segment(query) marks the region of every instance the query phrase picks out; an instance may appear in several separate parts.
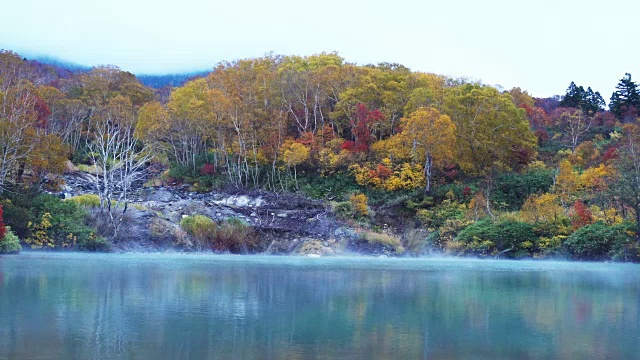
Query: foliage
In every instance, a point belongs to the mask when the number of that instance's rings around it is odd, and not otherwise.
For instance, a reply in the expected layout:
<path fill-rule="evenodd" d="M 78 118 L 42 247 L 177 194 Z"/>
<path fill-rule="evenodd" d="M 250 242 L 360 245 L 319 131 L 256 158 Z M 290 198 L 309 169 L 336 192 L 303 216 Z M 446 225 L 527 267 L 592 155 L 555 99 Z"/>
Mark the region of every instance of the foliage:
<path fill-rule="evenodd" d="M 33 196 L 34 197 L 16 194 L 12 198 L 4 200 L 3 204 L 7 215 L 5 218 L 7 222 L 21 239 L 33 248 L 47 248 L 52 249 L 69 248 L 93 251 L 105 251 L 110 247 L 106 240 L 99 238 L 94 230 L 87 226 L 87 213 L 78 205 L 71 201 L 64 201 L 57 197 L 45 194 Z"/>
<path fill-rule="evenodd" d="M 80 195 L 77 195 L 72 197 L 66 200 L 72 202 L 79 206 L 84 207 L 91 208 L 100 206 L 100 199 L 98 195 L 92 194 L 84 194 Z"/>
<path fill-rule="evenodd" d="M 556 194 L 544 193 L 539 195 L 532 195 L 527 198 L 519 214 L 520 219 L 529 223 L 549 223 L 558 221 L 562 216 L 563 218 L 565 212 L 563 207 L 561 206 L 560 199 Z"/>
<path fill-rule="evenodd" d="M 526 164 L 535 156 L 537 141 L 534 134 L 529 128 L 524 110 L 516 108 L 510 95 L 500 93 L 493 87 L 467 84 L 448 89 L 445 99 L 444 113 L 448 115 L 456 126 L 456 138 L 457 150 L 456 159 L 461 168 L 471 174 L 488 175 L 495 169 L 515 169 Z"/>
<path fill-rule="evenodd" d="M 460 251 L 464 253 L 470 253 L 483 256 L 495 255 L 505 250 L 505 257 L 521 257 L 533 254 L 533 245 L 538 239 L 535 233 L 532 225 L 524 222 L 510 220 L 502 221 L 494 221 L 490 219 L 485 219 L 472 224 L 462 230 L 455 240 L 462 245 Z"/>
<path fill-rule="evenodd" d="M 624 250 L 625 246 L 633 244 L 634 240 L 629 231 L 629 224 L 624 224 L 609 226 L 602 222 L 598 222 L 582 227 L 570 235 L 566 240 L 565 245 L 567 253 L 571 258 L 579 260 L 602 260 L 625 257 Z"/>
<path fill-rule="evenodd" d="M 195 237 L 199 241 L 202 243 L 207 243 L 210 237 L 214 236 L 217 229 L 217 226 L 213 220 L 205 216 L 201 215 L 191 215 L 193 216 L 188 216 L 182 219 L 180 223 L 180 227 L 190 235 Z"/>
<path fill-rule="evenodd" d="M 349 202 L 353 205 L 352 206 L 354 213 L 357 217 L 365 217 L 369 215 L 368 200 L 365 194 L 354 194 L 349 198 Z"/>
<path fill-rule="evenodd" d="M 617 90 L 612 94 L 611 100 L 609 106 L 612 113 L 619 118 L 629 117 L 632 119 L 640 114 L 640 88 L 633 80 L 632 82 L 631 74 L 627 73 L 619 82 L 616 87 Z"/>
<path fill-rule="evenodd" d="M 594 92 L 589 86 L 585 92 L 583 86 L 578 86 L 573 82 L 572 81 L 565 95 L 560 102 L 559 106 L 566 107 L 579 108 L 586 113 L 593 113 L 604 110 L 605 102 L 599 92 Z"/>
<path fill-rule="evenodd" d="M 218 225 L 211 219 L 202 215 L 194 215 L 183 218 L 180 224 L 181 228 L 196 239 L 200 245 L 215 251 L 238 253 L 245 253 L 255 250 L 257 244 L 256 237 L 252 230 L 246 223 L 239 219 L 235 218 L 230 218 Z"/>
<path fill-rule="evenodd" d="M 19 252 L 22 248 L 20 244 L 19 238 L 13 233 L 10 228 L 6 228 L 6 232 L 3 238 L 0 239 L 0 254 L 14 254 Z"/>
<path fill-rule="evenodd" d="M 442 227 L 446 221 L 455 219 L 459 220 L 464 218 L 465 210 L 464 206 L 457 203 L 446 200 L 444 202 L 430 209 L 421 209 L 417 211 L 416 217 L 421 223 L 430 229 L 438 229 Z"/>
<path fill-rule="evenodd" d="M 510 172 L 501 174 L 497 177 L 491 199 L 497 209 L 510 210 L 517 210 L 521 208 L 526 200 L 530 195 L 543 193 L 549 191 L 554 181 L 552 171 L 547 169 L 532 169 L 521 173 L 514 173 Z"/>
<path fill-rule="evenodd" d="M 405 250 L 402 244 L 400 239 L 396 236 L 390 234 L 384 233 L 379 233 L 365 230 L 359 233 L 359 236 L 370 244 L 374 245 L 378 244 L 383 246 L 389 248 L 393 249 L 397 254 L 402 254 Z"/>
<path fill-rule="evenodd" d="M 240 219 L 236 218 L 229 218 L 220 225 L 215 234 L 212 245 L 215 251 L 228 251 L 232 253 L 246 253 L 255 251 L 258 245 L 256 235 L 249 225 Z"/>

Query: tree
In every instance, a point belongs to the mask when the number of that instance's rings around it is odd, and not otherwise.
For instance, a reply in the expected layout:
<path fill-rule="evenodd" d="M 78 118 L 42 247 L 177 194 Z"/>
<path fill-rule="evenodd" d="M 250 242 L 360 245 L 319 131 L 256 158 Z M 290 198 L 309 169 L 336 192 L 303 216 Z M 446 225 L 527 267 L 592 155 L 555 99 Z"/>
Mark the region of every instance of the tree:
<path fill-rule="evenodd" d="M 128 199 L 132 184 L 142 178 L 144 173 L 144 166 L 152 156 L 148 147 L 140 147 L 134 133 L 136 119 L 132 103 L 128 98 L 118 95 L 103 106 L 90 118 L 90 129 L 94 137 L 86 142 L 92 162 L 98 171 L 94 178 L 95 187 L 100 199 L 100 208 L 107 213 L 113 232 L 113 236 L 117 235 L 125 213 L 127 209 Z"/>
<path fill-rule="evenodd" d="M 558 220 L 565 212 L 563 208 L 560 204 L 559 198 L 556 194 L 544 193 L 539 195 L 530 195 L 525 202 L 521 210 L 519 215 L 522 220 L 530 223 L 545 222 L 553 222 Z"/>
<path fill-rule="evenodd" d="M 616 171 L 610 182 L 610 190 L 616 199 L 633 210 L 635 214 L 636 228 L 636 237 L 640 243 L 640 127 L 635 124 L 626 124 L 623 129 L 624 133 L 621 146 L 618 148 L 617 157 L 614 161 L 614 166 Z"/>
<path fill-rule="evenodd" d="M 631 121 L 640 113 L 640 89 L 636 83 L 632 81 L 631 74 L 626 73 L 616 86 L 616 90 L 612 95 L 609 106 L 611 112 L 616 115 L 619 119 L 623 119 L 629 117 Z"/>
<path fill-rule="evenodd" d="M 385 117 L 378 109 L 370 110 L 363 103 L 358 103 L 354 111 L 354 119 L 351 123 L 351 130 L 354 140 L 353 142 L 349 142 L 345 147 L 347 150 L 355 152 L 368 153 L 370 146 L 374 141 L 375 139 L 372 133 L 375 123 L 380 121 Z"/>
<path fill-rule="evenodd" d="M 302 144 L 297 142 L 292 142 L 291 144 L 284 146 L 283 156 L 283 160 L 287 167 L 288 168 L 293 167 L 294 171 L 294 177 L 296 184 L 296 188 L 298 187 L 297 174 L 297 166 L 305 161 L 309 158 L 310 149 Z"/>
<path fill-rule="evenodd" d="M 558 108 L 554 114 L 554 120 L 557 125 L 567 137 L 565 142 L 572 152 L 575 152 L 576 147 L 579 145 L 584 135 L 590 130 L 593 125 L 593 117 L 578 109 L 562 108 Z"/>
<path fill-rule="evenodd" d="M 537 144 L 535 136 L 529 129 L 524 110 L 516 108 L 509 94 L 501 94 L 493 87 L 467 84 L 449 90 L 445 102 L 445 112 L 451 119 L 456 126 L 457 142 L 457 161 L 464 170 L 475 175 L 483 175 L 497 168 L 508 169 L 523 165 L 522 160 L 516 153 L 520 150 L 530 151 L 530 158 L 534 157 Z"/>
<path fill-rule="evenodd" d="M 449 116 L 440 114 L 436 109 L 421 107 L 406 118 L 402 118 L 401 123 L 402 132 L 393 136 L 392 142 L 405 150 L 400 150 L 411 154 L 414 161 L 419 163 L 424 164 L 424 173 L 426 181 L 425 188 L 425 193 L 431 192 L 432 183 L 431 180 L 434 166 L 441 166 L 454 159 L 454 150 L 452 144 L 455 144 L 455 136 L 456 128 Z"/>
<path fill-rule="evenodd" d="M 495 173 L 499 170 L 516 169 L 525 165 L 536 156 L 537 139 L 529 127 L 524 110 L 516 107 L 510 94 L 501 94 L 495 88 L 473 84 L 466 84 L 448 90 L 445 98 L 444 113 L 448 115 L 456 126 L 456 158 L 457 162 L 463 170 L 472 175 L 479 175 L 485 177 L 485 197 L 487 201 L 487 209 L 490 214 L 489 201 Z"/>
<path fill-rule="evenodd" d="M 559 104 L 560 107 L 574 108 L 579 109 L 588 114 L 592 114 L 596 112 L 604 110 L 605 102 L 599 92 L 594 92 L 589 86 L 585 92 L 583 86 L 578 86 L 572 81 L 565 95 L 562 99 Z"/>
<path fill-rule="evenodd" d="M 26 80 L 21 80 L 18 84 L 7 89 L 7 93 L 0 92 L 0 193 L 5 190 L 7 181 L 10 175 L 14 173 L 18 173 L 19 167 L 23 168 L 35 145 L 34 140 L 36 136 L 36 126 L 38 122 L 38 114 L 36 110 L 37 96 L 34 85 Z"/>

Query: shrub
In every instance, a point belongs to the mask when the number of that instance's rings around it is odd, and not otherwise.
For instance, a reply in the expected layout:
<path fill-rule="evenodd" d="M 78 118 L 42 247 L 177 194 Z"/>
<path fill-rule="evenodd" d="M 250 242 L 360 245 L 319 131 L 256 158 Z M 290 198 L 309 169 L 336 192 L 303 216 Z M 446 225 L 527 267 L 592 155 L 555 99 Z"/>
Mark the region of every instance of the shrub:
<path fill-rule="evenodd" d="M 92 194 L 84 194 L 82 195 L 78 195 L 70 198 L 66 200 L 74 203 L 79 206 L 88 207 L 99 207 L 100 205 L 100 199 L 98 195 Z"/>
<path fill-rule="evenodd" d="M 565 242 L 565 247 L 568 255 L 573 259 L 586 260 L 604 260 L 608 259 L 623 260 L 636 258 L 638 254 L 626 254 L 625 249 L 632 248 L 635 242 L 633 238 L 630 234 L 630 224 L 622 224 L 611 226 L 599 221 L 598 222 L 582 227 L 570 235 Z"/>
<path fill-rule="evenodd" d="M 400 254 L 404 252 L 405 250 L 401 243 L 400 239 L 397 236 L 385 233 L 378 233 L 370 231 L 364 231 L 360 233 L 360 237 L 364 240 L 373 245 L 378 244 L 393 249 L 396 253 Z"/>
<path fill-rule="evenodd" d="M 491 218 L 473 223 L 461 231 L 455 240 L 461 243 L 463 252 L 468 252 L 484 256 L 489 255 L 494 255 L 507 250 L 504 256 L 511 257 L 521 257 L 532 254 L 533 250 L 533 244 L 538 240 L 531 224 L 513 220 L 506 220 L 494 222 Z"/>
<path fill-rule="evenodd" d="M 76 247 L 80 249 L 90 250 L 94 248 L 105 249 L 104 244 L 95 245 L 96 235 L 94 230 L 87 226 L 87 213 L 73 201 L 64 201 L 54 196 L 46 194 L 38 195 L 26 192 L 21 194 L 15 192 L 10 198 L 3 201 L 5 213 L 5 220 L 17 236 L 33 247 L 38 248 L 44 247 L 57 248 Z"/>
<path fill-rule="evenodd" d="M 183 218 L 180 223 L 181 228 L 185 231 L 190 235 L 196 238 L 201 243 L 206 243 L 214 236 L 217 226 L 213 220 L 205 216 L 201 215 L 194 215 Z"/>
<path fill-rule="evenodd" d="M 515 211 L 521 208 L 528 197 L 533 194 L 537 194 L 547 192 L 553 184 L 553 172 L 548 169 L 532 169 L 521 174 L 515 173 L 505 173 L 498 176 L 491 199 L 498 209 Z"/>
<path fill-rule="evenodd" d="M 353 194 L 349 199 L 355 214 L 359 217 L 366 217 L 369 213 L 368 204 L 368 200 L 365 194 Z"/>
<path fill-rule="evenodd" d="M 228 251 L 234 253 L 248 252 L 254 250 L 256 246 L 256 238 L 254 233 L 250 226 L 241 220 L 236 218 L 230 218 L 218 225 L 214 221 L 207 217 L 202 215 L 195 215 L 184 218 L 181 222 L 180 227 L 187 233 L 196 239 L 201 246 L 205 246 L 216 251 Z"/>
<path fill-rule="evenodd" d="M 0 241 L 0 254 L 15 254 L 19 252 L 22 248 L 20 244 L 19 239 L 11 230 L 10 227 L 6 227 L 6 232 L 4 236 Z"/>
<path fill-rule="evenodd" d="M 431 229 L 437 229 L 443 226 L 444 223 L 448 220 L 460 219 L 464 218 L 464 208 L 458 203 L 445 200 L 440 204 L 430 209 L 421 209 L 417 211 L 417 217 L 420 222 Z"/>
<path fill-rule="evenodd" d="M 355 181 L 353 177 L 346 174 L 339 173 L 328 176 L 319 176 L 316 174 L 310 175 L 312 174 L 299 174 L 298 179 L 300 190 L 301 192 L 310 197 L 318 199 L 332 199 L 343 200 L 347 198 L 347 194 L 359 191 L 360 188 Z"/>
<path fill-rule="evenodd" d="M 346 202 L 336 202 L 332 203 L 332 210 L 336 215 L 338 217 L 344 219 L 350 219 L 354 217 L 354 208 L 352 203 L 348 201 L 344 201 Z"/>
<path fill-rule="evenodd" d="M 34 207 L 34 213 L 38 214 L 32 223 L 32 234 L 31 239 L 45 242 L 37 246 L 61 247 L 63 248 L 76 246 L 80 249 L 87 250 L 108 250 L 104 239 L 100 240 L 97 236 L 95 231 L 86 225 L 87 217 L 87 213 L 74 202 L 64 201 L 54 196 L 48 195 L 41 195 L 36 198 L 33 203 Z"/>
<path fill-rule="evenodd" d="M 77 167 L 78 170 L 84 172 L 94 175 L 101 174 L 99 173 L 103 171 L 102 170 L 99 166 L 95 165 L 92 165 L 78 164 Z"/>
<path fill-rule="evenodd" d="M 78 242 L 77 245 L 78 249 L 86 251 L 99 252 L 106 252 L 111 250 L 111 245 L 104 237 L 98 236 L 93 231 L 88 237 L 81 242 Z"/>
<path fill-rule="evenodd" d="M 542 237 L 538 239 L 537 246 L 539 252 L 537 256 L 542 257 L 552 257 L 557 256 L 562 254 L 562 248 L 567 236 L 563 235 L 557 235 L 550 238 L 546 237 Z"/>
<path fill-rule="evenodd" d="M 254 250 L 257 245 L 255 234 L 249 225 L 240 219 L 234 218 L 229 218 L 220 225 L 215 233 L 213 240 L 213 246 L 214 250 L 223 251 L 229 251 L 233 253 L 245 253 Z"/>

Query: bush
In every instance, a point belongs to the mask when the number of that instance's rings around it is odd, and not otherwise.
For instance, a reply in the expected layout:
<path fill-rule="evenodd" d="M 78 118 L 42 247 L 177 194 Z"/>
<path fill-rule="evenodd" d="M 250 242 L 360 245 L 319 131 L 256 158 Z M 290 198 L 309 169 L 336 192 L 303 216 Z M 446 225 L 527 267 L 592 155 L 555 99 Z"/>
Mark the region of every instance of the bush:
<path fill-rule="evenodd" d="M 5 222 L 10 225 L 16 235 L 34 248 L 75 248 L 86 250 L 106 250 L 104 240 L 98 243 L 95 231 L 87 226 L 87 213 L 73 201 L 64 201 L 54 196 L 46 194 L 37 195 L 32 193 L 14 193 L 11 198 L 3 201 L 3 205 L 5 212 Z"/>
<path fill-rule="evenodd" d="M 354 194 L 349 198 L 349 202 L 350 202 L 355 213 L 359 217 L 364 217 L 368 216 L 369 212 L 368 205 L 368 200 L 365 194 Z"/>
<path fill-rule="evenodd" d="M 360 233 L 360 237 L 367 242 L 372 245 L 380 244 L 385 247 L 393 249 L 396 253 L 400 254 L 404 252 L 405 250 L 401 243 L 400 239 L 393 235 L 385 233 L 378 233 L 370 231 L 364 231 Z"/>
<path fill-rule="evenodd" d="M 256 237 L 252 229 L 248 224 L 241 220 L 236 218 L 229 218 L 219 226 L 213 239 L 213 246 L 214 250 L 223 251 L 229 251 L 233 253 L 245 253 L 253 251 L 257 247 Z"/>
<path fill-rule="evenodd" d="M 78 242 L 77 245 L 78 249 L 86 251 L 97 252 L 106 252 L 111 250 L 111 245 L 104 237 L 98 236 L 93 232 L 89 237 L 83 240 L 82 242 Z"/>
<path fill-rule="evenodd" d="M 492 193 L 491 200 L 498 209 L 512 211 L 519 210 L 530 195 L 547 192 L 553 184 L 553 174 L 552 170 L 546 169 L 533 169 L 520 174 L 516 173 L 504 173 L 499 175 L 496 181 L 495 188 Z"/>
<path fill-rule="evenodd" d="M 216 173 L 212 164 L 214 161 L 211 154 L 205 154 L 197 157 L 195 163 L 195 168 L 189 166 L 187 167 L 176 165 L 171 166 L 168 172 L 168 177 L 176 181 L 183 183 L 193 184 L 193 190 L 199 192 L 207 192 L 215 188 L 223 187 L 226 182 L 226 178 Z"/>
<path fill-rule="evenodd" d="M 102 170 L 99 166 L 95 165 L 92 165 L 78 164 L 77 167 L 78 170 L 84 172 L 94 175 L 101 174 Z"/>
<path fill-rule="evenodd" d="M 343 219 L 350 219 L 354 217 L 354 207 L 352 203 L 348 201 L 344 201 L 346 202 L 336 202 L 332 203 L 332 210 L 337 217 Z"/>
<path fill-rule="evenodd" d="M 527 223 L 513 220 L 507 220 L 496 222 L 490 219 L 486 219 L 474 223 L 463 229 L 455 239 L 459 244 L 462 251 L 484 256 L 491 255 L 495 255 L 508 249 L 504 256 L 517 258 L 533 254 L 533 245 L 538 241 L 532 225 Z"/>
<path fill-rule="evenodd" d="M 245 253 L 255 250 L 256 244 L 256 238 L 254 233 L 250 226 L 241 220 L 236 218 L 230 218 L 218 225 L 208 217 L 201 215 L 187 216 L 181 221 L 180 226 L 185 232 L 194 237 L 201 246 L 205 246 L 215 251 L 228 251 L 234 253 Z"/>
<path fill-rule="evenodd" d="M 22 248 L 20 244 L 19 239 L 11 230 L 10 227 L 6 227 L 6 233 L 4 238 L 0 239 L 0 254 L 14 254 L 18 253 Z"/>
<path fill-rule="evenodd" d="M 355 179 L 347 174 L 336 174 L 329 176 L 320 176 L 316 174 L 299 174 L 298 181 L 301 192 L 310 197 L 318 199 L 333 199 L 342 200 L 346 199 L 348 194 L 360 191 L 361 187 L 355 182 Z"/>
<path fill-rule="evenodd" d="M 538 239 L 537 246 L 539 252 L 537 256 L 542 257 L 552 257 L 561 255 L 564 243 L 567 237 L 568 236 L 562 235 L 557 235 L 550 238 L 546 237 L 542 237 Z"/>
<path fill-rule="evenodd" d="M 626 249 L 634 249 L 635 242 L 630 231 L 631 227 L 630 224 L 622 224 L 611 226 L 599 221 L 598 222 L 582 227 L 570 235 L 565 242 L 565 248 L 569 257 L 580 260 L 605 260 L 609 259 L 618 260 L 635 260 L 637 257 L 637 251 L 628 255 Z"/>
<path fill-rule="evenodd" d="M 66 200 L 74 203 L 79 206 L 88 207 L 99 207 L 100 205 L 100 199 L 98 195 L 92 194 L 84 194 L 82 195 L 78 195 L 70 198 Z"/>
<path fill-rule="evenodd" d="M 213 220 L 205 216 L 201 215 L 194 215 L 183 218 L 180 223 L 180 227 L 190 235 L 196 238 L 200 243 L 205 244 L 214 236 L 217 226 Z"/>
<path fill-rule="evenodd" d="M 440 204 L 430 209 L 421 209 L 417 211 L 417 217 L 420 222 L 431 229 L 438 229 L 444 225 L 447 220 L 459 220 L 464 218 L 464 207 L 457 203 L 446 200 Z"/>

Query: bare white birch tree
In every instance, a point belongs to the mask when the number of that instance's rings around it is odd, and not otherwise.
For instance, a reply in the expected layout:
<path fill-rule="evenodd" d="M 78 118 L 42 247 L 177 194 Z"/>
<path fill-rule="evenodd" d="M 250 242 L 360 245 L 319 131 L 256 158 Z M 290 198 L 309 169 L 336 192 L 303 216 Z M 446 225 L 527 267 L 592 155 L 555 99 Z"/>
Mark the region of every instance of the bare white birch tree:
<path fill-rule="evenodd" d="M 90 120 L 90 128 L 94 136 L 86 141 L 92 162 L 96 168 L 94 183 L 100 199 L 100 209 L 107 214 L 113 232 L 113 236 L 117 236 L 124 217 L 132 188 L 132 184 L 144 177 L 145 164 L 151 159 L 152 154 L 148 146 L 141 146 L 134 134 L 136 118 L 130 99 L 120 96 L 116 96 L 106 105 L 94 113 Z"/>

